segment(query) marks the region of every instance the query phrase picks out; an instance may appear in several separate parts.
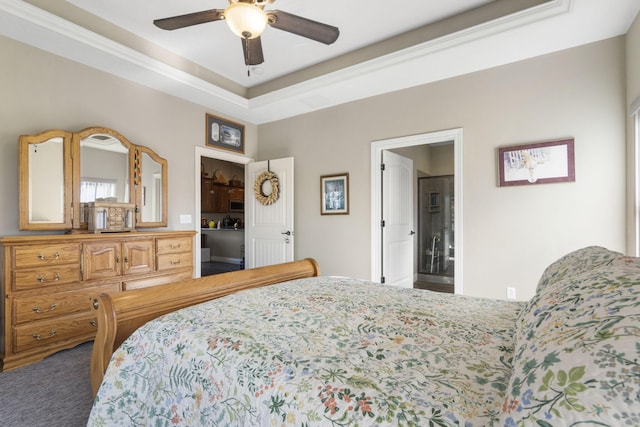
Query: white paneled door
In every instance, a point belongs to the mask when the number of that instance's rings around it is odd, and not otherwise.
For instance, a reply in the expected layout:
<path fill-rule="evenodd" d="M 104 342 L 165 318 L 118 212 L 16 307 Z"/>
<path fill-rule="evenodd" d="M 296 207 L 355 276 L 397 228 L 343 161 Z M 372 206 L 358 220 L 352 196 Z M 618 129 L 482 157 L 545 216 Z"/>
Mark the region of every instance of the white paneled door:
<path fill-rule="evenodd" d="M 383 223 L 381 223 L 382 231 L 382 276 L 386 284 L 400 287 L 413 288 L 414 237 L 413 220 L 413 161 L 385 149 L 382 153 L 382 213 Z"/>
<path fill-rule="evenodd" d="M 267 161 L 256 162 L 247 164 L 245 179 L 247 190 L 245 194 L 245 262 L 247 268 L 251 268 L 280 263 L 294 260 L 294 159 L 290 158 L 284 158 Z M 277 176 L 279 197 L 271 204 L 265 205 L 256 199 L 254 186 L 257 178 L 264 170 L 269 170 Z M 262 185 L 263 194 L 268 195 L 272 192 L 271 182 L 267 181 Z"/>

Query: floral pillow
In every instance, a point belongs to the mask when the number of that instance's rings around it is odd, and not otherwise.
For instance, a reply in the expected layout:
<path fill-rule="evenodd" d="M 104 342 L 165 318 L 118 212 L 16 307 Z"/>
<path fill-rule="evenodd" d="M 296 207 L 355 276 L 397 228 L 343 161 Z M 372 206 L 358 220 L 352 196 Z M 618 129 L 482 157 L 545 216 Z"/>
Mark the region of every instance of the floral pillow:
<path fill-rule="evenodd" d="M 589 246 L 572 252 L 562 257 L 547 267 L 543 273 L 537 285 L 537 294 L 549 284 L 559 281 L 566 277 L 574 275 L 607 264 L 616 258 L 622 255 L 621 253 L 612 251 L 603 247 L 595 246 Z"/>
<path fill-rule="evenodd" d="M 591 246 L 576 250 L 562 257 L 548 266 L 543 273 L 538 283 L 535 295 L 529 300 L 516 321 L 516 326 L 522 329 L 522 320 L 524 315 L 532 310 L 532 308 L 538 305 L 541 295 L 546 288 L 556 283 L 560 282 L 565 278 L 569 278 L 592 269 L 608 265 L 615 259 L 623 255 L 622 254 L 599 246 Z"/>
<path fill-rule="evenodd" d="M 555 277 L 562 277 L 549 286 L 543 287 L 536 297 L 536 301 L 522 317 L 517 329 L 512 374 L 502 407 L 501 426 L 552 426 L 589 425 L 609 426 L 640 425 L 640 307 L 640 259 L 620 256 L 604 261 L 608 256 L 599 249 L 585 252 L 591 260 L 596 259 L 601 265 L 586 269 L 576 269 L 570 274 L 555 271 Z"/>

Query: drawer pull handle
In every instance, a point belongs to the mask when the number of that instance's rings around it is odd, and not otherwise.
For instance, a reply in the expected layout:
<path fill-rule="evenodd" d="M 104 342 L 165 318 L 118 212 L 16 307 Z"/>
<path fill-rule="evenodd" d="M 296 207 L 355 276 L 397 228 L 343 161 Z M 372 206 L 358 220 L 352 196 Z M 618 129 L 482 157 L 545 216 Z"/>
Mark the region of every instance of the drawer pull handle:
<path fill-rule="evenodd" d="M 41 314 L 43 313 L 52 311 L 56 309 L 56 304 L 51 304 L 49 308 L 49 309 L 43 311 L 37 306 L 32 307 L 32 310 L 36 313 Z"/>
<path fill-rule="evenodd" d="M 48 338 L 54 337 L 56 334 L 56 330 L 51 330 L 48 336 L 44 338 L 39 334 L 34 334 L 32 335 L 34 339 L 38 341 Z"/>
<path fill-rule="evenodd" d="M 38 258 L 43 261 L 46 261 L 47 259 L 46 255 L 40 254 L 38 254 L 37 257 Z M 54 254 L 54 259 L 59 259 L 60 255 L 59 251 Z"/>
<path fill-rule="evenodd" d="M 43 283 L 47 282 L 47 280 L 43 275 L 39 275 L 35 278 L 40 282 Z M 54 276 L 53 281 L 57 281 L 60 279 L 60 275 L 57 273 L 55 273 Z"/>
<path fill-rule="evenodd" d="M 97 321 L 95 319 L 91 319 L 93 320 L 89 320 L 91 321 L 89 322 L 91 326 L 96 327 L 97 325 Z"/>
<path fill-rule="evenodd" d="M 129 262 L 128 257 L 129 256 L 125 256 L 124 258 L 124 262 L 127 263 Z"/>
<path fill-rule="evenodd" d="M 181 260 L 173 261 L 172 259 L 170 262 L 171 265 L 176 265 L 181 263 Z"/>
<path fill-rule="evenodd" d="M 117 255 L 115 259 L 116 263 L 120 263 L 120 257 L 118 256 Z"/>
<path fill-rule="evenodd" d="M 181 244 L 176 244 L 178 245 L 172 244 L 170 244 L 170 248 L 173 249 L 177 249 L 181 247 Z"/>

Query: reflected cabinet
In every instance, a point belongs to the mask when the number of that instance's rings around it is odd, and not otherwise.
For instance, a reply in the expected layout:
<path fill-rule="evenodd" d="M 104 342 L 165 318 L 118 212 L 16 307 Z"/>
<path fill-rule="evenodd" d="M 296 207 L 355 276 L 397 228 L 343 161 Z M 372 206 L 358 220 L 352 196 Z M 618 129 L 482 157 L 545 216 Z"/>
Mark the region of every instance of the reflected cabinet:
<path fill-rule="evenodd" d="M 33 135 L 24 135 L 19 138 L 19 224 L 20 230 L 87 230 L 89 226 L 89 215 L 94 207 L 112 203 L 132 210 L 123 214 L 125 218 L 135 218 L 135 228 L 162 227 L 167 226 L 167 161 L 149 148 L 133 144 L 121 134 L 111 129 L 102 127 L 91 127 L 75 133 L 59 130 L 51 130 Z"/>

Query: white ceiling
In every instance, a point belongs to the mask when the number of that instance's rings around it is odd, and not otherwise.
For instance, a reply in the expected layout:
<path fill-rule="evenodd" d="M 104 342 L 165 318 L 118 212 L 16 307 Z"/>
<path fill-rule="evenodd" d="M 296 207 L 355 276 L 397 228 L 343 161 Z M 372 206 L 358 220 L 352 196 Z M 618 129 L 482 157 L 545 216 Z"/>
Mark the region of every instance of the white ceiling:
<path fill-rule="evenodd" d="M 277 29 L 267 28 L 262 38 L 265 61 L 248 77 L 243 57 L 240 39 L 232 33 L 224 21 L 208 23 L 171 31 L 161 30 L 151 23 L 154 19 L 167 17 L 210 9 L 225 9 L 229 0 L 154 0 L 151 8 L 148 0 L 67 0 L 67 1 L 126 30 L 173 52 L 246 87 L 250 87 L 375 43 L 492 1 L 488 0 L 443 0 L 437 1 L 403 0 L 404 11 L 391 10 L 379 0 L 376 7 L 376 0 L 276 0 L 264 10 L 276 9 L 335 26 L 341 30 L 338 40 L 329 46 Z"/>
<path fill-rule="evenodd" d="M 382 5 L 381 0 L 278 0 L 265 9 L 277 9 L 339 27 L 341 32 L 338 42 L 328 46 L 269 27 L 262 36 L 265 62 L 248 77 L 243 61 L 241 43 L 221 21 L 170 31 L 159 30 L 151 23 L 155 19 L 226 6 L 228 0 L 72 0 L 52 2 L 48 0 L 0 0 L 0 34 L 204 106 L 209 109 L 256 124 L 268 122 L 359 99 L 509 63 L 626 33 L 640 9 L 639 0 L 406 0 L 396 5 Z"/>

